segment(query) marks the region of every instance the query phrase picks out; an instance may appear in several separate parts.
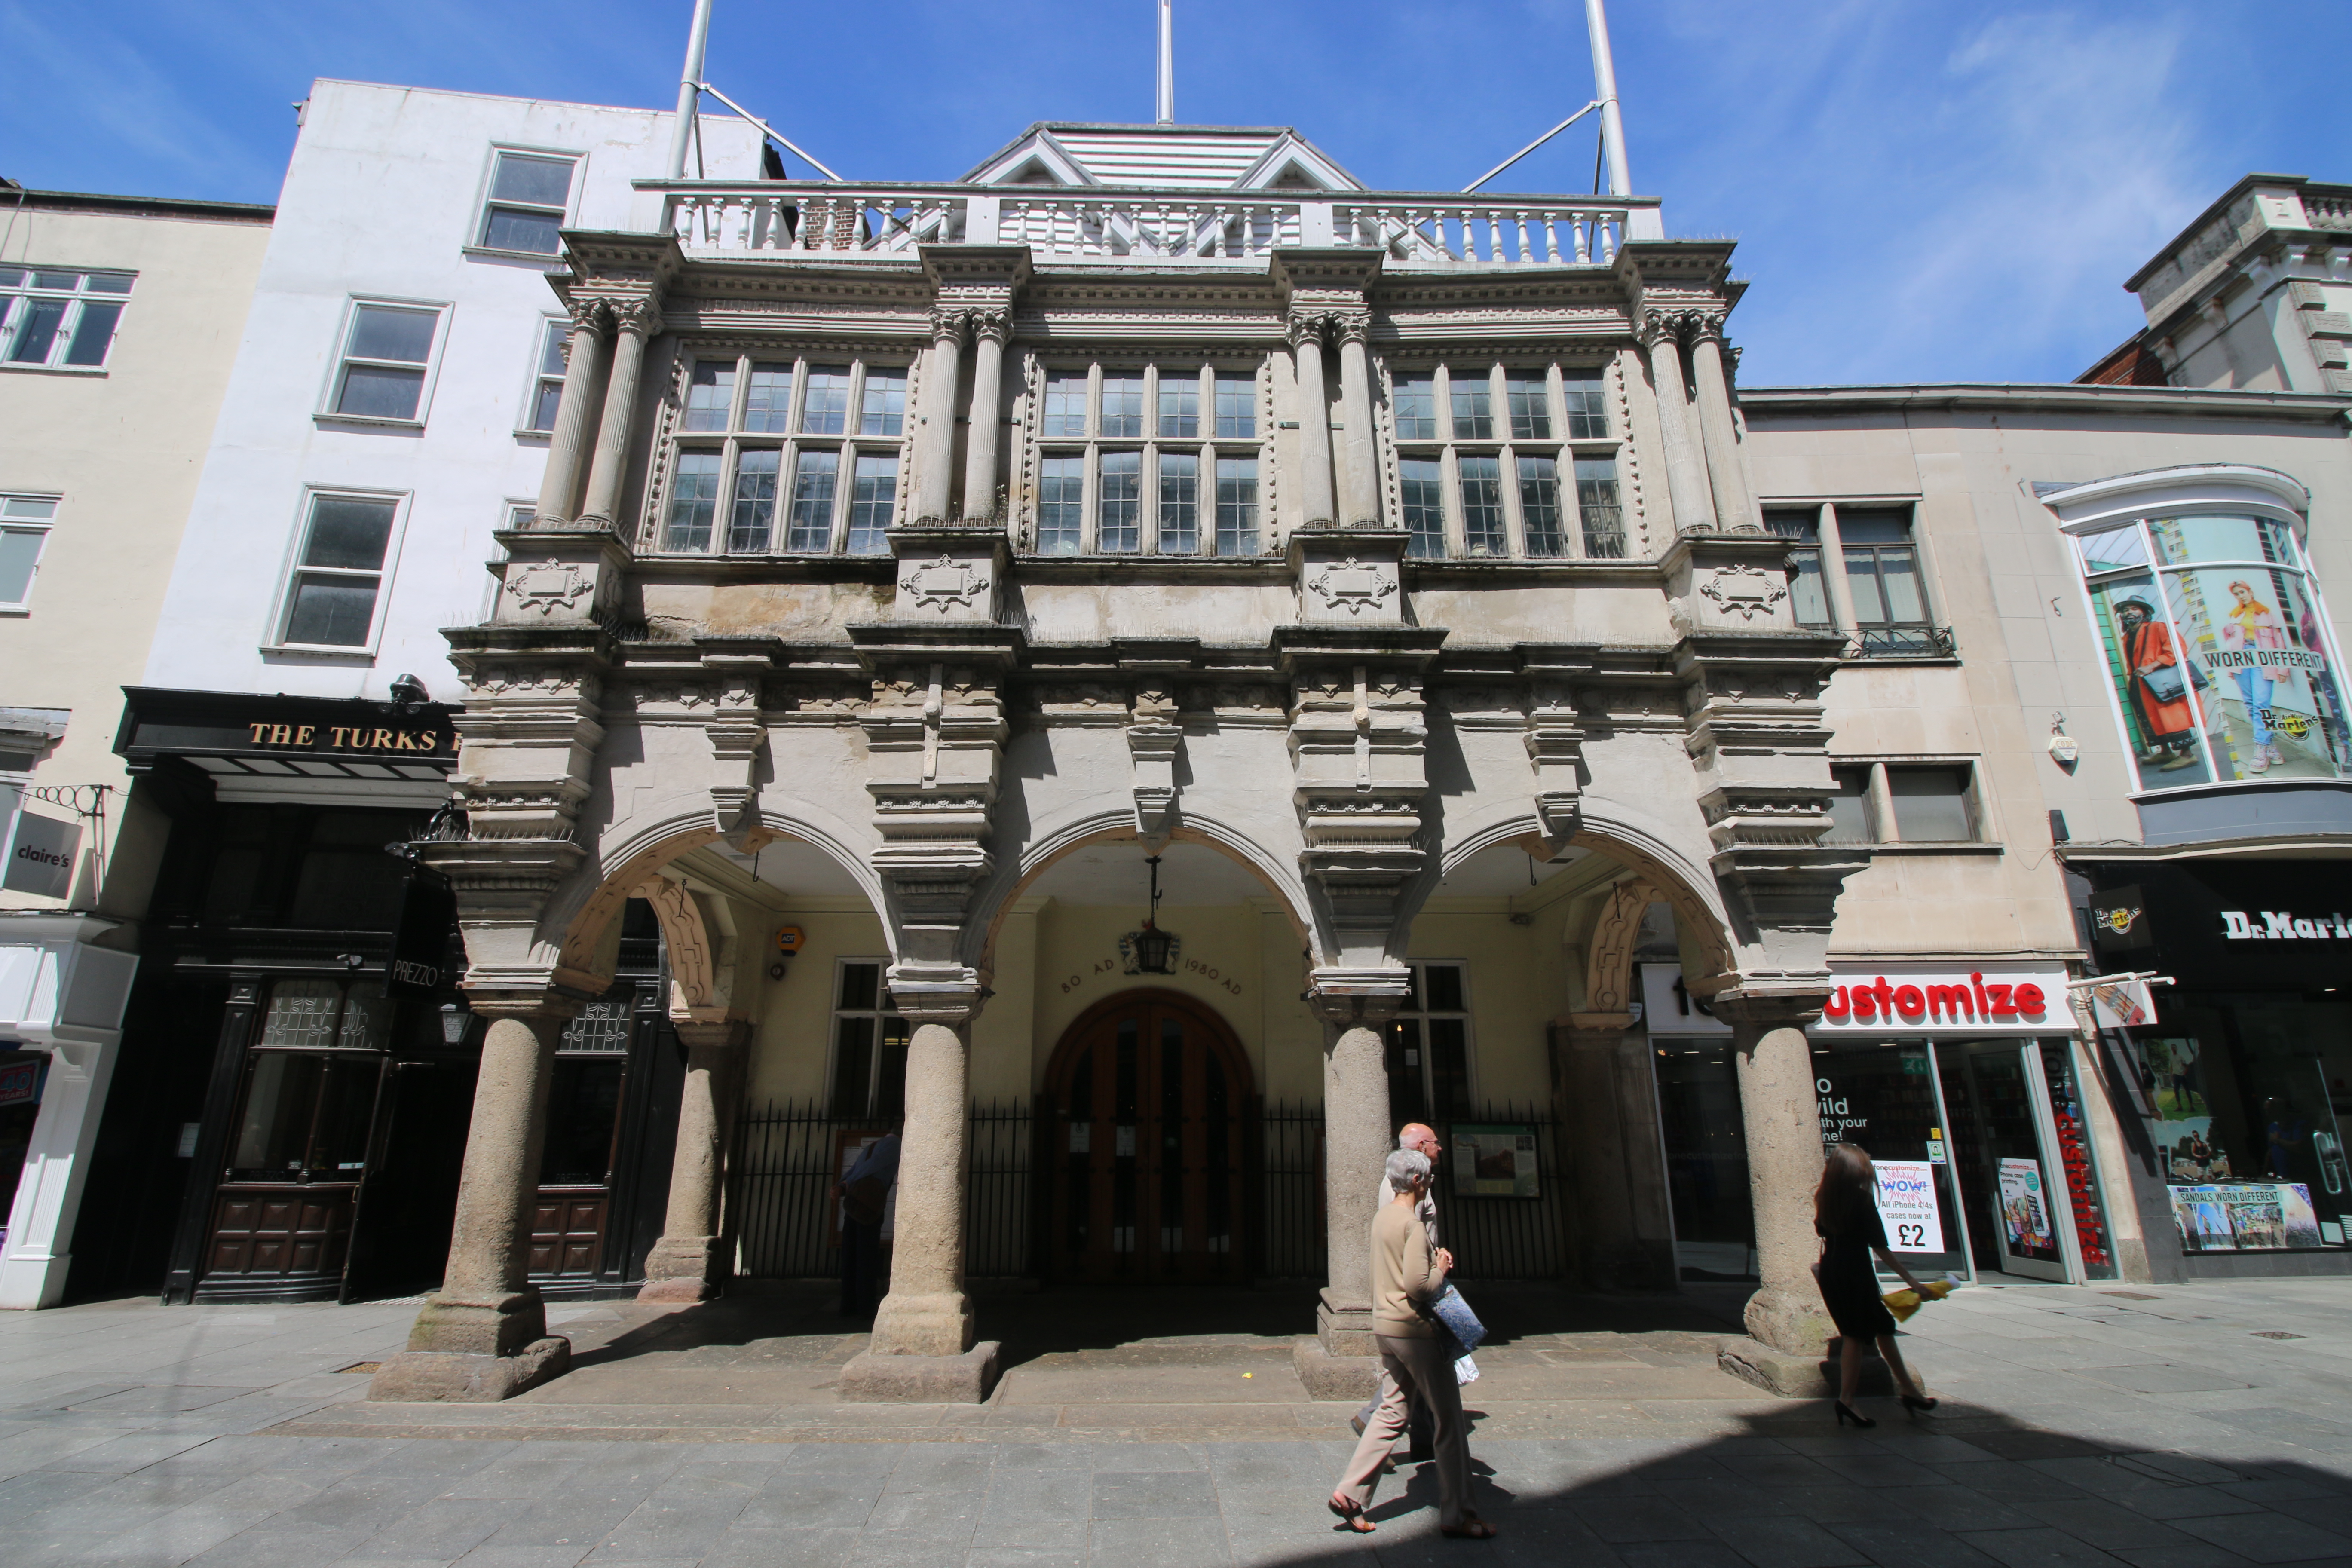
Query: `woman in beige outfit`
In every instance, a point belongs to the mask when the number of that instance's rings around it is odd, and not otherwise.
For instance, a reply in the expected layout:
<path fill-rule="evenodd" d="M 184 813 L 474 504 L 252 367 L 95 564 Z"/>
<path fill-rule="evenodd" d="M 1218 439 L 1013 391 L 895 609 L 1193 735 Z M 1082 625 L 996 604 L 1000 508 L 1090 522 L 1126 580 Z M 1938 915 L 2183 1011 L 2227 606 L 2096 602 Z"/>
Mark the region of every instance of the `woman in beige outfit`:
<path fill-rule="evenodd" d="M 1433 1447 L 1439 1482 L 1441 1534 L 1490 1540 L 1496 1532 L 1469 1509 L 1466 1426 L 1454 1369 L 1436 1328 L 1417 1310 L 1442 1294 L 1452 1260 L 1446 1250 L 1432 1247 L 1416 1209 L 1432 1174 L 1429 1158 L 1414 1150 L 1400 1150 L 1388 1156 L 1385 1172 L 1391 1197 L 1377 1213 L 1370 1233 L 1373 1327 L 1386 1377 L 1384 1395 L 1327 1506 L 1352 1530 L 1370 1533 L 1375 1527 L 1365 1515 L 1377 1479 L 1418 1395 L 1434 1416 Z"/>

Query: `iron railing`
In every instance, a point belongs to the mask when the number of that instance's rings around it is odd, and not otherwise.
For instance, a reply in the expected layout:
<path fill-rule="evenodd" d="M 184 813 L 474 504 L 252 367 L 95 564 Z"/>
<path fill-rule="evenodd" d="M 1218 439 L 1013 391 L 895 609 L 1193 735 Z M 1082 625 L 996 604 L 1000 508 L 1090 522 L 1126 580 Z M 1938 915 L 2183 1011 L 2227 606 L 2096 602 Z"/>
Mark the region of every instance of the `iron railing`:
<path fill-rule="evenodd" d="M 779 1279 L 825 1278 L 838 1272 L 837 1215 L 829 1198 L 843 1150 L 852 1139 L 896 1129 L 888 1121 L 835 1116 L 817 1102 L 771 1102 L 739 1117 L 728 1186 L 729 1221 L 744 1276 Z M 1532 1198 L 1455 1195 L 1450 1158 L 1436 1194 L 1444 1234 L 1464 1280 L 1558 1279 L 1565 1271 L 1561 1227 L 1567 1197 L 1553 1121 L 1537 1110 L 1507 1105 L 1459 1118 L 1460 1123 L 1530 1127 L 1538 1142 L 1538 1195 Z M 1254 1107 L 1244 1144 L 1259 1225 L 1250 1247 L 1250 1273 L 1258 1279 L 1322 1280 L 1327 1269 L 1323 1114 L 1318 1105 L 1280 1101 Z M 1020 1103 L 975 1103 L 968 1114 L 965 1220 L 966 1272 L 976 1279 L 1040 1275 L 1043 1188 L 1032 1176 L 1040 1167 L 1037 1111 Z"/>

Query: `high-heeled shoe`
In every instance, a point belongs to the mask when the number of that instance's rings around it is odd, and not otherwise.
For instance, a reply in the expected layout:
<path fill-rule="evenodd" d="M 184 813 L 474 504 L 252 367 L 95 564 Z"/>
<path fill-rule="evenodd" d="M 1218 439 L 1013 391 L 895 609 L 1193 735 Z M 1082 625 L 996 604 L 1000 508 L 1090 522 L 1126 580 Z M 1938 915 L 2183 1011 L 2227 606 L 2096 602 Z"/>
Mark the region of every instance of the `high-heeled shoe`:
<path fill-rule="evenodd" d="M 1861 1428 L 1874 1428 L 1877 1424 L 1874 1418 L 1865 1416 L 1846 1405 L 1843 1400 L 1833 1402 L 1837 1423 L 1841 1428 L 1849 1422 Z"/>
<path fill-rule="evenodd" d="M 1901 1403 L 1906 1410 L 1914 1413 L 1933 1411 L 1939 1405 L 1939 1399 L 1935 1396 L 1916 1396 L 1904 1394 L 1900 1398 Z"/>

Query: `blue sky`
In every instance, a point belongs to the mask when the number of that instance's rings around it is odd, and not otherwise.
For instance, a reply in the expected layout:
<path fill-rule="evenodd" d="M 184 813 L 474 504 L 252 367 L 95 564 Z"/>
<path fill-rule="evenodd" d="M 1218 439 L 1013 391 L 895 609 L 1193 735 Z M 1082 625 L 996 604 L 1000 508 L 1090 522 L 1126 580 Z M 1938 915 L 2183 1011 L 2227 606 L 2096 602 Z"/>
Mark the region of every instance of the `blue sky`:
<path fill-rule="evenodd" d="M 1738 238 L 1736 270 L 1755 284 L 1732 322 L 1745 384 L 2069 379 L 2131 331 L 2139 318 L 2121 281 L 2239 175 L 2255 169 L 2352 181 L 2341 81 L 2352 37 L 2347 0 L 2012 4 L 2008 0 L 1612 0 L 1612 17 L 1635 186 L 1663 197 L 1670 234 Z M 101 28 L 75 8 L 0 0 L 0 55 L 13 66 L 0 105 L 0 174 L 37 187 L 263 201 L 273 198 L 295 128 L 290 105 L 318 75 L 623 104 L 672 100 L 690 0 L 115 0 Z M 1034 120 L 1150 120 L 1153 0 L 866 0 L 859 5 L 718 0 L 709 77 L 850 178 L 951 177 Z M 1178 0 L 1178 116 L 1192 122 L 1294 124 L 1369 184 L 1388 188 L 1454 189 L 1591 97 L 1582 0 Z M 1497 184 L 1538 191 L 1590 189 L 1594 143 L 1580 125 Z"/>

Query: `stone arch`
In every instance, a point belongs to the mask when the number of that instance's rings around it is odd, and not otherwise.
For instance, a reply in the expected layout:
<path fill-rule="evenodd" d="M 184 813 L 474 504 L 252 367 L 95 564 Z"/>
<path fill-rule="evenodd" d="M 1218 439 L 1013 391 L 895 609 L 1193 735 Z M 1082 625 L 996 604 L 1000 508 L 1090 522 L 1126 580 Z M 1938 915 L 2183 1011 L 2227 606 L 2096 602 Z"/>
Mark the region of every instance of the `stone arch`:
<path fill-rule="evenodd" d="M 1632 996 L 1633 954 L 1648 908 L 1663 897 L 1656 889 L 1638 874 L 1613 886 L 1596 922 L 1589 945 L 1583 1012 L 1593 1014 L 1622 1015 L 1629 1012 Z"/>
<path fill-rule="evenodd" d="M 595 858 L 572 875 L 548 901 L 539 926 L 556 952 L 554 979 L 559 984 L 596 995 L 611 984 L 604 937 L 629 897 L 645 896 L 649 883 L 665 881 L 659 871 L 685 853 L 723 838 L 706 805 L 637 824 L 617 826 L 603 835 Z M 826 855 L 853 878 L 879 915 L 894 959 L 897 952 L 897 927 L 887 889 L 864 858 L 852 851 L 838 826 L 798 804 L 762 800 L 759 807 L 760 826 L 746 839 L 747 849 L 785 838 L 805 844 Z M 699 951 L 714 960 L 719 946 L 697 910 L 693 928 L 682 923 L 673 932 L 670 917 L 664 917 L 664 939 L 673 945 L 699 934 Z M 690 1006 L 689 994 L 682 986 L 677 996 Z M 655 901 L 657 917 L 665 915 L 663 903 Z"/>
<path fill-rule="evenodd" d="M 1622 865 L 1651 888 L 1651 900 L 1666 901 L 1677 918 L 1697 939 L 1711 963 L 1713 975 L 1728 975 L 1737 970 L 1729 917 L 1712 873 L 1647 829 L 1587 810 L 1580 816 L 1578 829 L 1564 841 L 1569 845 L 1600 853 Z M 1559 842 L 1546 836 L 1532 810 L 1492 820 L 1445 847 L 1411 888 L 1399 913 L 1400 944 L 1418 910 L 1443 879 L 1478 852 L 1500 845 L 1518 843 L 1538 858 L 1549 856 Z M 1636 910 L 1633 920 L 1637 930 L 1643 911 Z"/>
<path fill-rule="evenodd" d="M 1087 813 L 1033 839 L 1017 863 L 1002 864 L 974 906 L 966 931 L 966 962 L 983 972 L 992 969 L 997 935 L 1015 898 L 1055 862 L 1086 845 L 1101 842 L 1142 842 L 1130 805 Z M 1307 891 L 1301 880 L 1285 874 L 1280 861 L 1249 837 L 1213 816 L 1187 811 L 1168 836 L 1171 842 L 1192 843 L 1220 851 L 1254 875 L 1284 908 L 1303 947 L 1322 951 Z"/>

